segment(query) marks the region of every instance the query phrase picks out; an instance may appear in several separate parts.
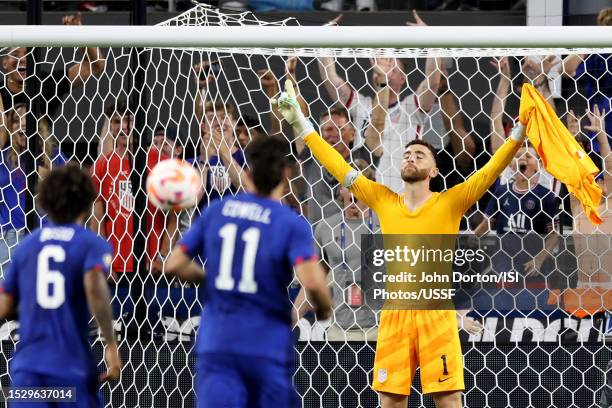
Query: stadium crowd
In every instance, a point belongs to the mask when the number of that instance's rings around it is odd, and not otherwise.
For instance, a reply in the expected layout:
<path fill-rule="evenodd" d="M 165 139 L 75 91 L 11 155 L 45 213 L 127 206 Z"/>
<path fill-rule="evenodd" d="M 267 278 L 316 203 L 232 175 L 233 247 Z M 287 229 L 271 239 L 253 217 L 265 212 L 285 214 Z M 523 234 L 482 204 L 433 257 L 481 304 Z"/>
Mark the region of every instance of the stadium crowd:
<path fill-rule="evenodd" d="M 427 58 L 421 83 L 413 90 L 408 87 L 406 65 L 400 58 L 378 58 L 371 61 L 369 93 L 355 87 L 348 78 L 339 74 L 336 59 L 322 56 L 317 62 L 324 88 L 334 103 L 316 117 L 309 114 L 314 101 L 299 97 L 302 112 L 318 124 L 321 136 L 368 178 L 378 181 L 397 193 L 404 187 L 398 170 L 406 143 L 419 138 L 437 152 L 440 172 L 435 188 L 439 191 L 456 186 L 480 166 L 484 157 L 478 146 L 486 145 L 492 155 L 505 139 L 517 112 L 509 112 L 505 105 L 510 94 L 520 95 L 522 83 L 533 83 L 565 119 L 567 126 L 602 171 L 598 178 L 605 195 L 599 208 L 604 222 L 596 232 L 612 234 L 612 155 L 609 150 L 612 132 L 612 61 L 610 55 L 570 55 L 562 59 L 554 56 L 491 59 L 496 71 L 497 85 L 491 106 L 483 106 L 490 119 L 490 134 L 480 134 L 468 125 L 449 80 L 454 68 L 451 59 Z M 283 122 L 279 113 L 271 109 L 268 129 L 217 93 L 210 92 L 223 65 L 218 61 L 202 61 L 191 69 L 193 87 L 197 89 L 193 112 L 201 127 L 195 154 L 190 158 L 176 128 L 156 125 L 147 154 L 147 171 L 161 160 L 176 157 L 187 159 L 201 171 L 205 194 L 193 213 L 165 214 L 149 206 L 147 212 L 147 256 L 150 270 L 155 276 L 162 270 L 166 256 L 191 218 L 205 209 L 213 199 L 224 199 L 248 188 L 244 150 L 251 140 L 277 134 L 290 142 L 296 161 L 284 201 L 311 221 L 320 256 L 325 266 L 333 289 L 335 317 L 329 336 L 354 339 L 375 333 L 376 315 L 355 293 L 361 290 L 360 257 L 360 235 L 380 230 L 377 217 L 317 163 L 308 149 Z M 595 233 L 577 201 L 545 171 L 533 147 L 524 147 L 501 178 L 462 221 L 462 231 L 484 235 L 494 230 L 498 235 L 535 233 L 548 237 L 521 261 L 524 282 L 556 288 L 573 287 L 612 287 L 612 275 L 600 266 L 607 264 L 594 255 L 578 258 L 580 274 L 555 273 L 551 255 L 558 250 L 560 234 L 567 230 L 586 235 Z M 27 171 L 22 157 L 29 147 L 26 124 L 31 102 L 38 98 L 46 107 L 45 114 L 36 119 L 43 146 L 41 156 L 36 158 L 36 174 L 42 180 L 51 168 L 67 163 L 49 124 L 49 118 L 56 115 L 67 92 L 104 72 L 105 60 L 101 49 L 86 48 L 81 62 L 53 72 L 35 71 L 41 88 L 27 87 L 25 48 L 15 48 L 2 57 L 3 83 L 0 87 L 2 118 L 0 168 L 2 239 L 0 243 L 0 261 L 5 268 L 10 259 L 12 249 L 26 230 Z M 106 106 L 99 141 L 98 156 L 90 168 L 98 195 L 89 226 L 110 240 L 114 248 L 113 276 L 118 280 L 136 269 L 133 251 L 134 233 L 134 195 L 129 174 L 134 170 L 130 137 L 135 120 L 126 100 L 116 99 Z M 290 78 L 297 84 L 304 83 L 298 74 L 298 58 L 289 58 L 282 79 L 269 70 L 258 71 L 260 88 L 271 98 L 279 94 L 280 80 Z M 584 105 L 571 110 L 559 102 L 555 81 L 562 76 L 576 79 Z M 597 23 L 612 26 L 612 7 L 601 11 Z M 81 24 L 79 17 L 66 16 L 63 24 Z M 479 330 L 476 322 L 464 320 L 466 330 Z M 583 251 L 589 244 L 576 239 L 576 251 Z M 425 24 L 415 12 L 415 25 Z"/>

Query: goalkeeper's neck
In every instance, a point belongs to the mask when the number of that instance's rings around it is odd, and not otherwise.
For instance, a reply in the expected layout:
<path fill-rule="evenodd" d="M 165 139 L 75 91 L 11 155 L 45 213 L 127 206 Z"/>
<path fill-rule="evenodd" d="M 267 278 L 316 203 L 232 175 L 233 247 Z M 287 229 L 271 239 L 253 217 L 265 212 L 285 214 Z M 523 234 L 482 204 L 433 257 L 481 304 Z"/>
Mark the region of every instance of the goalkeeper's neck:
<path fill-rule="evenodd" d="M 407 207 L 410 211 L 414 211 L 427 201 L 431 197 L 432 193 L 429 186 L 430 178 L 425 178 L 427 179 L 416 181 L 404 182 L 404 189 L 403 193 L 404 197 L 404 202 Z"/>

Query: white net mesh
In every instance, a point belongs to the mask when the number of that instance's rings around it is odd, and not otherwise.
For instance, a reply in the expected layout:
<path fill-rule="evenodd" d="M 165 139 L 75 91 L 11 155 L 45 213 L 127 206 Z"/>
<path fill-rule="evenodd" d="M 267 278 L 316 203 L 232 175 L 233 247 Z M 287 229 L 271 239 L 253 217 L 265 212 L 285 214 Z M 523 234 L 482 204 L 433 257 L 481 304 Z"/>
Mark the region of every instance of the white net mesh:
<path fill-rule="evenodd" d="M 440 191 L 462 182 L 500 146 L 518 110 L 519 85 L 526 81 L 536 84 L 600 168 L 611 161 L 606 133 L 610 134 L 612 83 L 609 49 L 401 49 L 129 49 L 46 49 L 28 55 L 24 49 L 3 49 L 4 80 L 0 90 L 4 107 L 2 182 L 2 267 L 7 268 L 12 250 L 28 228 L 40 225 L 31 197 L 34 184 L 50 169 L 72 159 L 90 168 L 98 185 L 97 226 L 115 245 L 113 307 L 125 366 L 120 382 L 103 386 L 108 406 L 194 406 L 194 365 L 191 351 L 203 301 L 196 288 L 158 274 L 164 267 L 157 254 L 166 254 L 192 220 L 212 200 L 241 192 L 245 145 L 255 138 L 277 133 L 287 139 L 298 162 L 284 201 L 310 220 L 334 295 L 334 319 L 319 323 L 309 314 L 299 320 L 295 383 L 304 407 L 376 407 L 379 400 L 370 385 L 379 313 L 345 294 L 347 288 L 361 283 L 360 235 L 380 229 L 376 215 L 348 208 L 351 200 L 272 111 L 268 99 L 277 96 L 286 77 L 298 84 L 302 109 L 317 123 L 324 138 L 365 173 L 399 192 L 403 186 L 398 173 L 405 143 L 421 137 L 438 150 L 441 174 L 433 187 Z M 612 356 L 604 337 L 612 332 L 612 320 L 606 313 L 612 304 L 611 204 L 606 195 L 599 208 L 605 222 L 596 229 L 589 225 L 580 205 L 547 173 L 532 152 L 524 150 L 498 182 L 463 219 L 460 230 L 486 233 L 481 243 L 499 256 L 488 268 L 494 274 L 534 257 L 518 253 L 532 245 L 521 240 L 517 252 L 499 239 L 508 230 L 522 238 L 537 233 L 535 248 L 541 248 L 553 229 L 562 237 L 536 259 L 536 273 L 519 272 L 522 278 L 515 286 L 497 287 L 490 293 L 497 306 L 494 310 L 471 310 L 459 327 L 464 353 L 467 406 L 596 406 L 606 391 L 605 378 Z M 160 159 L 179 156 L 192 161 L 203 173 L 205 195 L 198 209 L 173 217 L 155 211 L 145 201 L 141 177 Z M 296 25 L 296 19 L 265 23 L 248 13 L 226 14 L 203 5 L 164 23 L 168 25 Z M 4 357 L 8 359 L 17 340 L 15 322 L 7 322 L 0 328 Z M 432 406 L 431 400 L 421 395 L 419 382 L 414 383 L 409 406 Z M 604 172 L 602 181 L 610 193 L 612 175 Z M 10 383 L 3 359 L 2 385 Z M 26 74 L 27 62 L 34 63 L 33 75 Z M 99 357 L 101 339 L 92 336 Z M 289 288 L 290 297 L 297 296 L 296 283 Z M 578 53 L 573 61 L 563 56 Z"/>

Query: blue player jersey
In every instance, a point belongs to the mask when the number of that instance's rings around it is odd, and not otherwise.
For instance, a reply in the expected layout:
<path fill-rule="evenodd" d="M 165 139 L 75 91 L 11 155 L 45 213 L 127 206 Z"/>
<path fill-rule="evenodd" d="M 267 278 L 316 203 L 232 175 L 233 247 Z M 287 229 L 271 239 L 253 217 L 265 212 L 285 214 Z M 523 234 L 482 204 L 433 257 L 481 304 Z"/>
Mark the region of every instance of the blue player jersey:
<path fill-rule="evenodd" d="M 76 224 L 50 225 L 37 230 L 22 241 L 13 254 L 13 259 L 6 274 L 2 289 L 6 293 L 12 295 L 17 305 L 20 337 L 12 362 L 11 372 L 25 371 L 67 378 L 90 378 L 97 375 L 97 367 L 88 338 L 90 314 L 84 287 L 84 273 L 97 268 L 108 273 L 112 258 L 112 249 L 109 243 L 84 227 Z"/>
<path fill-rule="evenodd" d="M 293 277 L 293 265 L 315 256 L 311 228 L 307 221 L 279 202 L 246 193 L 212 203 L 185 234 L 179 244 L 188 256 L 204 260 L 207 277 L 204 290 L 207 301 L 202 314 L 196 349 L 198 353 L 219 352 L 269 358 L 284 363 L 292 358 L 293 337 L 290 329 L 291 307 L 287 288 Z"/>
<path fill-rule="evenodd" d="M 499 235 L 509 232 L 520 234 L 535 233 L 544 235 L 548 233 L 547 228 L 555 222 L 559 211 L 559 203 L 553 192 L 539 184 L 532 189 L 524 193 L 517 193 L 513 188 L 514 182 L 496 187 L 485 211 L 488 216 L 495 218 L 495 230 Z"/>

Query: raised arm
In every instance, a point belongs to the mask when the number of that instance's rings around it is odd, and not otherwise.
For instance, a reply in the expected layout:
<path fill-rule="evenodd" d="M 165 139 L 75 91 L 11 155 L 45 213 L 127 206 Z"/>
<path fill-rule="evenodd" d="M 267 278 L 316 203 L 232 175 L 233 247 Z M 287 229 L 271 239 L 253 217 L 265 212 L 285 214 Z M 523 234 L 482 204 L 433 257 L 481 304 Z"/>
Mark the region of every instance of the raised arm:
<path fill-rule="evenodd" d="M 278 97 L 279 90 L 277 78 L 271 70 L 264 69 L 257 72 L 260 80 L 260 84 L 267 97 L 270 99 Z M 282 133 L 282 116 L 276 107 L 272 107 L 270 115 L 271 127 L 271 135 L 277 135 Z"/>
<path fill-rule="evenodd" d="M 291 81 L 287 80 L 285 86 L 287 91 L 282 93 L 278 101 L 272 100 L 272 105 L 277 105 L 284 118 L 292 127 L 298 138 L 304 138 L 305 143 L 314 156 L 329 173 L 344 186 L 351 189 L 358 199 L 362 200 L 371 208 L 376 211 L 375 207 L 379 196 L 385 188 L 363 176 L 349 165 L 340 154 L 317 133 L 309 120 L 305 118 L 300 109 Z"/>
<path fill-rule="evenodd" d="M 309 106 L 303 97 L 298 85 L 296 69 L 297 67 L 298 57 L 290 57 L 286 62 L 286 75 L 287 79 L 291 80 L 296 85 L 296 89 L 297 93 L 296 95 L 302 114 L 306 117 L 310 116 Z M 296 151 L 297 156 L 299 157 L 303 150 L 305 146 L 303 138 L 299 138 L 295 137 L 294 140 Z M 280 114 L 281 119 L 283 114 Z"/>
<path fill-rule="evenodd" d="M 587 56 L 586 54 L 573 54 L 569 55 L 563 59 L 563 74 L 564 74 L 570 77 L 574 77 L 578 68 Z"/>
<path fill-rule="evenodd" d="M 417 96 L 420 109 L 426 112 L 430 111 L 436 99 L 441 79 L 441 73 L 440 68 L 442 63 L 440 58 L 428 58 L 426 64 L 425 77 L 417 89 Z"/>
<path fill-rule="evenodd" d="M 277 98 L 279 93 L 278 80 L 272 71 L 265 69 L 258 71 L 261 86 L 269 99 Z M 296 71 L 298 57 L 291 57 L 286 61 L 285 68 L 285 75 L 296 84 L 297 96 L 298 102 L 302 111 L 305 116 L 309 116 L 309 109 L 308 105 L 297 88 Z M 277 106 L 272 106 L 270 115 L 271 125 L 271 135 L 283 135 L 282 128 L 282 124 L 283 116 L 279 111 Z M 302 139 L 298 138 L 295 141 L 298 157 L 304 148 L 304 144 Z"/>
<path fill-rule="evenodd" d="M 346 80 L 338 75 L 336 67 L 336 61 L 334 57 L 321 57 L 317 59 L 320 76 L 324 86 L 333 103 L 340 102 L 345 105 L 349 100 L 353 90 Z M 342 18 L 342 13 L 332 20 L 322 25 L 326 26 L 337 26 Z"/>
<path fill-rule="evenodd" d="M 383 153 L 383 147 L 382 142 L 384 135 L 385 125 L 388 114 L 389 99 L 390 89 L 386 82 L 386 72 L 381 67 L 380 62 L 384 59 L 379 59 L 373 64 L 374 72 L 374 84 L 376 88 L 376 95 L 373 101 L 373 105 L 370 120 L 364 134 L 365 144 L 375 157 L 380 157 Z M 393 60 L 391 57 L 384 60 Z"/>
<path fill-rule="evenodd" d="M 598 135 L 598 140 L 600 144 L 600 153 L 603 159 L 604 182 L 606 189 L 608 195 L 612 194 L 612 154 L 610 144 L 609 142 L 610 138 L 606 133 L 602 131 L 600 135 Z"/>
<path fill-rule="evenodd" d="M 203 94 L 206 94 L 208 87 L 213 80 L 214 82 L 214 77 L 210 68 L 210 63 L 207 61 L 203 61 L 193 66 L 192 70 L 194 74 L 194 80 L 197 90 L 194 105 L 194 110 L 196 117 L 200 123 L 204 120 L 204 99 Z"/>
<path fill-rule="evenodd" d="M 503 124 L 503 120 L 505 109 L 505 105 L 508 95 L 511 83 L 511 75 L 510 68 L 507 57 L 503 57 L 498 61 L 494 60 L 490 61 L 492 65 L 498 68 L 499 72 L 499 80 L 496 91 L 492 104 L 490 116 L 491 120 L 491 137 L 490 144 L 491 154 L 495 153 L 503 143 L 506 137 Z"/>
<path fill-rule="evenodd" d="M 336 61 L 334 57 L 319 57 L 317 60 L 320 76 L 324 86 L 333 103 L 339 102 L 346 106 L 354 91 L 347 81 L 337 74 Z"/>
<path fill-rule="evenodd" d="M 442 62 L 440 58 L 426 58 L 425 77 L 419 85 L 417 89 L 417 95 L 419 106 L 419 108 L 425 112 L 429 112 L 436 100 L 441 80 L 441 72 Z M 427 24 L 421 19 L 416 10 L 413 10 L 414 23 L 408 21 L 407 25 L 414 26 L 427 26 Z"/>
<path fill-rule="evenodd" d="M 452 151 L 458 166 L 462 169 L 466 169 L 473 168 L 474 158 L 476 155 L 476 146 L 474 140 L 465 127 L 462 115 L 458 108 L 456 99 L 452 93 L 448 89 L 446 80 L 442 80 L 443 89 L 441 89 L 440 105 L 445 128 L 450 130 L 450 140 Z"/>
<path fill-rule="evenodd" d="M 82 86 L 90 76 L 98 76 L 104 71 L 105 65 L 105 60 L 104 55 L 100 49 L 96 47 L 89 47 L 84 49 L 84 55 L 82 61 L 70 67 L 68 71 L 68 78 L 70 79 L 73 88 Z M 80 12 L 75 15 L 63 16 L 62 23 L 65 25 L 82 25 Z"/>
<path fill-rule="evenodd" d="M 600 110 L 596 104 L 592 112 L 586 112 L 590 122 L 590 124 L 584 128 L 594 132 L 599 143 L 600 147 L 600 153 L 603 163 L 603 170 L 604 183 L 606 188 L 607 194 L 612 194 L 612 154 L 608 135 L 605 130 L 605 118 L 606 114 L 605 110 Z"/>
<path fill-rule="evenodd" d="M 458 209 L 463 213 L 473 205 L 488 189 L 500 175 L 509 164 L 524 141 L 525 135 L 525 127 L 519 122 L 512 131 L 511 135 L 491 158 L 486 165 L 477 171 L 464 182 L 456 186 L 449 190 L 458 199 Z"/>

